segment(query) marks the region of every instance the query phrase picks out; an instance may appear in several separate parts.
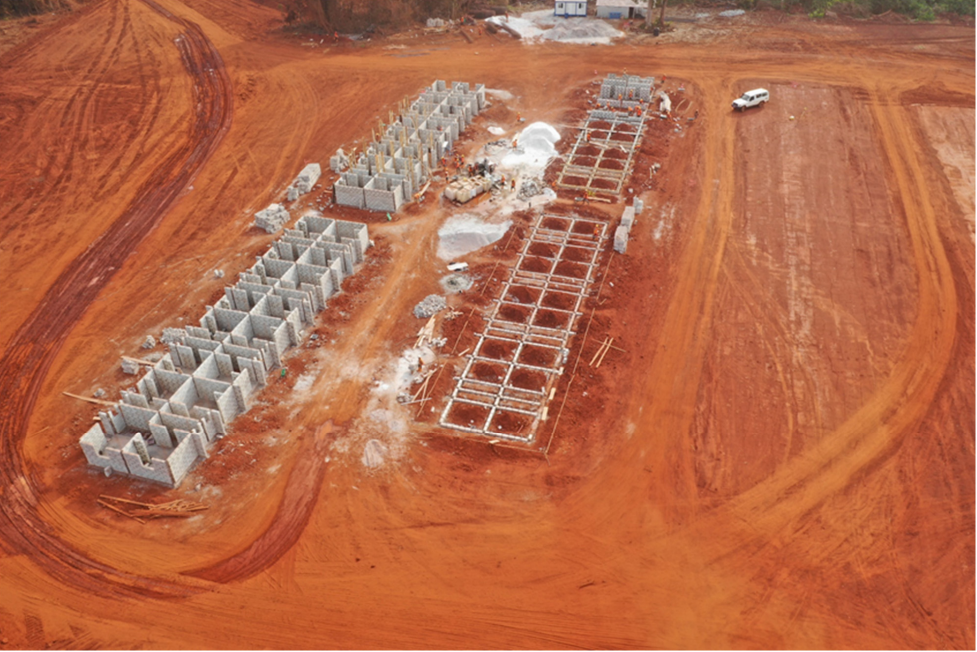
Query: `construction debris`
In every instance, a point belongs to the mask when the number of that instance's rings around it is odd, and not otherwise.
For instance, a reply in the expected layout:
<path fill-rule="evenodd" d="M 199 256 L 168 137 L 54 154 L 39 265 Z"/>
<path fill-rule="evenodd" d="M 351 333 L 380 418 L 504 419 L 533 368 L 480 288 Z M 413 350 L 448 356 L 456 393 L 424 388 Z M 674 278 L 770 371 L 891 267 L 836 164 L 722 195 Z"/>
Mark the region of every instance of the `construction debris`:
<path fill-rule="evenodd" d="M 330 158 L 330 169 L 334 172 L 338 173 L 343 171 L 349 167 L 349 157 L 345 154 L 343 149 L 337 149 L 336 154 Z"/>
<path fill-rule="evenodd" d="M 113 406 L 115 405 L 115 402 L 105 401 L 95 398 L 91 398 L 82 396 L 65 391 L 61 393 L 66 396 L 87 402 L 100 405 Z"/>
<path fill-rule="evenodd" d="M 164 328 L 161 340 L 163 343 L 168 345 L 182 340 L 185 334 L 184 329 L 172 328 Z"/>
<path fill-rule="evenodd" d="M 137 362 L 131 359 L 123 357 L 121 363 L 121 367 L 123 372 L 129 375 L 137 375 L 140 371 L 140 364 Z"/>
<path fill-rule="evenodd" d="M 537 178 L 529 178 L 521 180 L 517 197 L 522 200 L 528 200 L 543 193 L 546 187 L 542 180 Z"/>
<path fill-rule="evenodd" d="M 454 294 L 466 291 L 473 285 L 473 279 L 469 276 L 462 274 L 456 273 L 447 275 L 441 278 L 440 283 L 446 294 Z"/>
<path fill-rule="evenodd" d="M 105 495 L 100 495 L 97 501 L 100 505 L 143 524 L 148 520 L 157 518 L 172 517 L 184 518 L 189 517 L 200 511 L 207 510 L 208 506 L 188 500 L 180 499 L 165 503 L 153 504 Z"/>
<path fill-rule="evenodd" d="M 145 340 L 141 346 L 144 349 L 150 349 L 156 347 L 156 340 L 152 335 L 148 335 Z"/>
<path fill-rule="evenodd" d="M 255 214 L 255 226 L 263 229 L 269 233 L 275 233 L 281 229 L 285 223 L 290 220 L 290 215 L 283 205 L 279 204 L 271 204 L 265 209 Z"/>
<path fill-rule="evenodd" d="M 414 307 L 413 313 L 415 317 L 427 319 L 447 308 L 447 303 L 444 297 L 433 294 L 428 296 Z"/>

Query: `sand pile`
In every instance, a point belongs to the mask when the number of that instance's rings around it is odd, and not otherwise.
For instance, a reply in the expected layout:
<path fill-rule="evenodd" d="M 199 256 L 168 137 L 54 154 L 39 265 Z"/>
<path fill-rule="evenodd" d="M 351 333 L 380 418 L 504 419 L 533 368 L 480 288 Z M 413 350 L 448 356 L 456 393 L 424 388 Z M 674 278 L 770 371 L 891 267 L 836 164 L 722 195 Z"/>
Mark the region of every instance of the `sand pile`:
<path fill-rule="evenodd" d="M 552 157 L 556 155 L 555 143 L 560 140 L 560 135 L 553 127 L 543 122 L 535 122 L 526 127 L 517 139 L 518 147 L 502 159 L 501 165 L 506 168 L 517 171 L 520 175 L 532 177 L 541 176 Z"/>

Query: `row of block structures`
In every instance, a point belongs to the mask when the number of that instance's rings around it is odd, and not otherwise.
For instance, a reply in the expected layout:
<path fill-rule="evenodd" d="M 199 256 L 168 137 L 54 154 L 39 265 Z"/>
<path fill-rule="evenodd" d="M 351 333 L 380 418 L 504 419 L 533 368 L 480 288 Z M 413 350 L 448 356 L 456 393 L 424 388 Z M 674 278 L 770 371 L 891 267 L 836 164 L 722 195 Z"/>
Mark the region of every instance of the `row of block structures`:
<path fill-rule="evenodd" d="M 612 73 L 607 76 L 602 84 L 597 104 L 603 107 L 624 109 L 633 108 L 649 103 L 653 95 L 654 83 L 654 77 L 643 78 L 638 76 L 626 75 L 618 76 Z"/>
<path fill-rule="evenodd" d="M 485 87 L 480 84 L 473 88 L 467 83 L 453 82 L 450 88 L 442 81 L 437 81 L 425 91 L 399 117 L 384 129 L 380 138 L 371 143 L 346 172 L 342 173 L 334 185 L 334 197 L 337 204 L 375 211 L 394 212 L 413 198 L 413 194 L 428 180 L 431 170 L 452 146 L 462 132 L 485 106 Z"/>
<path fill-rule="evenodd" d="M 214 306 L 208 306 L 198 325 L 163 332 L 169 351 L 138 382 L 134 391 L 124 391 L 115 409 L 99 412 L 98 421 L 79 440 L 89 465 L 176 487 L 197 461 L 208 457 L 208 448 L 227 431 L 227 424 L 250 408 L 254 394 L 267 384 L 270 372 L 281 366 L 284 350 L 300 344 L 303 327 L 312 324 L 317 313 L 326 307 L 327 300 L 339 290 L 344 279 L 354 273 L 370 244 L 366 225 L 309 214 L 301 218 L 248 269 Z"/>

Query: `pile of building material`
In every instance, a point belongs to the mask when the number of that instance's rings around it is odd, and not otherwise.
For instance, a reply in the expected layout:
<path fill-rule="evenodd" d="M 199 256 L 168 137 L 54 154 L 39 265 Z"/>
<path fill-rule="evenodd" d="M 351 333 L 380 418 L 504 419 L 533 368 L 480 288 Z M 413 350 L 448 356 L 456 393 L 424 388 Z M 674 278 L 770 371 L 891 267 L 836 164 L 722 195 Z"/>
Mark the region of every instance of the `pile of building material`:
<path fill-rule="evenodd" d="M 290 219 L 289 213 L 283 205 L 275 203 L 270 205 L 265 209 L 255 214 L 255 226 L 263 229 L 269 233 L 275 233 L 280 230 Z"/>
<path fill-rule="evenodd" d="M 414 307 L 413 313 L 415 317 L 427 319 L 447 308 L 447 304 L 445 298 L 439 295 L 432 294 L 428 296 Z"/>
<path fill-rule="evenodd" d="M 625 207 L 621 223 L 615 231 L 614 242 L 614 250 L 618 253 L 624 254 L 626 252 L 630 231 L 635 221 L 636 214 L 639 214 L 644 205 L 639 199 L 635 199 L 632 206 Z"/>
<path fill-rule="evenodd" d="M 465 203 L 477 196 L 491 190 L 493 183 L 491 178 L 484 176 L 476 176 L 474 177 L 462 177 L 448 184 L 444 191 L 444 195 L 447 199 L 461 203 Z"/>
<path fill-rule="evenodd" d="M 340 149 L 337 149 L 336 154 L 330 157 L 330 168 L 333 172 L 338 173 L 343 171 L 350 166 L 349 158 L 341 147 Z"/>
<path fill-rule="evenodd" d="M 162 338 L 170 351 L 155 364 L 151 363 L 133 391 L 123 391 L 121 402 L 100 412 L 97 422 L 79 440 L 89 464 L 104 469 L 107 474 L 120 473 L 176 487 L 198 460 L 208 457 L 208 448 L 227 431 L 227 424 L 250 408 L 253 394 L 270 382 L 272 370 L 281 367 L 284 350 L 300 345 L 304 329 L 314 323 L 315 316 L 362 261 L 370 242 L 366 225 L 309 215 L 302 217 L 245 272 L 241 273 L 237 285 L 225 287 L 225 296 L 208 308 L 197 326 L 165 330 Z"/>
<path fill-rule="evenodd" d="M 528 200 L 543 193 L 546 187 L 542 180 L 537 178 L 530 178 L 521 180 L 517 197 L 523 200 Z"/>
<path fill-rule="evenodd" d="M 409 106 L 404 101 L 400 116 L 396 118 L 391 112 L 388 126 L 381 122 L 372 143 L 367 147 L 334 184 L 334 200 L 337 204 L 375 211 L 395 212 L 405 203 L 412 200 L 414 194 L 430 178 L 431 170 L 438 167 L 440 159 L 449 151 L 459 135 L 485 106 L 485 85 L 475 85 L 474 90 L 466 83 L 454 82 L 449 90 L 444 81 L 437 81 Z"/>
<path fill-rule="evenodd" d="M 296 201 L 300 195 L 309 193 L 317 182 L 321 175 L 321 166 L 317 163 L 311 163 L 304 168 L 296 178 L 287 190 L 287 201 Z"/>

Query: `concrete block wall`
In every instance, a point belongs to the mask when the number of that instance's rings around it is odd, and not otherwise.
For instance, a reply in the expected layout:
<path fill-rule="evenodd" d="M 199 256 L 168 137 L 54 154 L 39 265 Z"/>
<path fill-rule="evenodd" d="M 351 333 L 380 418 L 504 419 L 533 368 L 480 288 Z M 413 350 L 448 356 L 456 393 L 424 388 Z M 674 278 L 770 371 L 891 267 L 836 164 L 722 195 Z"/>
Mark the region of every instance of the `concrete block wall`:
<path fill-rule="evenodd" d="M 179 442 L 167 458 L 166 462 L 175 487 L 181 482 L 198 459 L 202 459 L 208 457 L 201 433 L 190 433 L 182 431 L 178 433 Z"/>
<path fill-rule="evenodd" d="M 105 434 L 99 424 L 94 424 L 80 439 L 81 447 L 89 465 L 104 468 L 110 468 L 114 472 L 127 474 L 128 470 L 120 448 L 111 447 Z"/>
<path fill-rule="evenodd" d="M 618 76 L 612 73 L 607 76 L 602 84 L 600 94 L 600 99 L 615 99 L 632 100 L 636 101 L 640 99 L 646 102 L 650 100 L 654 83 L 654 77 L 643 78 L 638 76 L 628 75 Z"/>
<path fill-rule="evenodd" d="M 179 484 L 196 462 L 207 457 L 209 446 L 227 431 L 227 423 L 248 410 L 257 390 L 267 385 L 269 372 L 281 366 L 284 350 L 300 344 L 304 327 L 313 324 L 316 313 L 326 308 L 327 300 L 340 289 L 342 281 L 356 270 L 370 244 L 367 225 L 308 214 L 265 252 L 213 306 L 207 306 L 198 326 L 166 329 L 169 352 L 138 381 L 136 391 L 125 391 L 116 411 L 101 411 L 97 422 L 78 439 L 89 465 L 172 486 Z M 144 464 L 141 452 L 150 458 Z"/>
<path fill-rule="evenodd" d="M 457 138 L 485 105 L 485 87 L 479 83 L 474 89 L 467 83 L 455 82 L 449 87 L 443 80 L 438 80 L 428 89 L 424 90 L 397 122 L 389 125 L 379 137 L 367 147 L 357 164 L 364 164 L 364 168 L 353 168 L 334 183 L 334 200 L 337 204 L 384 212 L 396 212 L 405 203 L 411 201 L 415 190 L 427 181 L 427 170 L 449 150 Z M 363 179 L 363 171 L 369 175 L 369 179 Z"/>
<path fill-rule="evenodd" d="M 175 487 L 175 481 L 169 466 L 164 458 L 150 456 L 148 463 L 144 463 L 139 451 L 147 451 L 148 446 L 140 433 L 136 433 L 122 449 L 122 454 L 130 475 Z"/>

